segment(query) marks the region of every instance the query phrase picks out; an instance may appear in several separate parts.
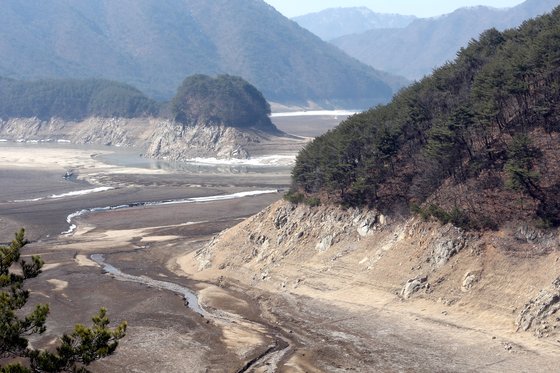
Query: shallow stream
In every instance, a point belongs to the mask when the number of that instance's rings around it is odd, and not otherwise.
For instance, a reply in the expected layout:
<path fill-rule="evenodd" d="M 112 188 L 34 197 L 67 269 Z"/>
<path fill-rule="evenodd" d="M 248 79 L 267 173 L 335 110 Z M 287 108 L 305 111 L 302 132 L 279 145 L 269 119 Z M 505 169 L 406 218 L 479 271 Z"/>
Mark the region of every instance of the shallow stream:
<path fill-rule="evenodd" d="M 124 273 L 114 266 L 105 262 L 105 257 L 101 254 L 91 254 L 91 259 L 101 266 L 103 270 L 118 280 L 143 284 L 153 288 L 170 291 L 182 295 L 187 306 L 195 312 L 205 317 L 209 314 L 204 310 L 203 310 L 199 303 L 198 298 L 193 291 L 183 286 L 173 283 L 164 281 L 156 280 L 146 276 L 136 276 Z"/>

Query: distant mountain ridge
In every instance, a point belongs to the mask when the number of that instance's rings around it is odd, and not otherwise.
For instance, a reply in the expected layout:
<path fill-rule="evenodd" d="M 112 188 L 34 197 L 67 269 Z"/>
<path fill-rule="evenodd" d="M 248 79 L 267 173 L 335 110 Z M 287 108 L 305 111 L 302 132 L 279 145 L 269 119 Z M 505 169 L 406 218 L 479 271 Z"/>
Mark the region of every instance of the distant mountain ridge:
<path fill-rule="evenodd" d="M 349 7 L 347 8 L 332 8 L 292 18 L 293 20 L 303 27 L 309 30 L 326 41 L 346 35 L 361 33 L 372 29 L 389 28 L 404 28 L 417 18 L 416 16 L 384 13 L 377 13 L 365 7 Z"/>
<path fill-rule="evenodd" d="M 370 30 L 359 35 L 347 35 L 330 41 L 353 57 L 377 69 L 400 75 L 413 80 L 428 74 L 436 67 L 443 65 L 447 61 L 453 60 L 458 50 L 486 29 L 494 27 L 500 30 L 519 26 L 523 21 L 551 11 L 556 6 L 560 5 L 560 0 L 528 0 L 523 3 L 512 8 L 500 9 L 481 6 L 458 9 L 454 12 L 440 17 L 416 20 L 404 28 Z"/>
<path fill-rule="evenodd" d="M 268 100 L 285 103 L 319 102 L 326 105 L 364 107 L 389 100 L 395 88 L 403 85 L 406 81 L 377 71 L 353 59 L 283 16 L 261 0 L 168 0 L 163 2 L 155 0 L 47 0 L 35 2 L 20 0 L 5 0 L 0 3 L 0 75 L 17 79 L 70 78 L 100 78 L 125 82 L 136 87 L 151 97 L 166 100 L 173 96 L 175 89 L 186 76 L 194 74 L 227 74 L 241 76 L 262 91 Z"/>

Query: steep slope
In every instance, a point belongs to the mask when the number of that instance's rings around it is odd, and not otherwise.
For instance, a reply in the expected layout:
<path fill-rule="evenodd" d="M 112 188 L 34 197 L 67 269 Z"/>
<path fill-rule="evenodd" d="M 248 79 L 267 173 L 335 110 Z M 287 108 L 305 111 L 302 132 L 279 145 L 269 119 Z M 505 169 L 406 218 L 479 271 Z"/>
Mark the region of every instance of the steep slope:
<path fill-rule="evenodd" d="M 560 271 L 558 267 L 560 238 L 560 229 L 545 233 L 523 225 L 511 226 L 496 232 L 470 233 L 452 226 L 422 220 L 417 218 L 405 219 L 388 217 L 374 210 L 362 209 L 346 209 L 335 206 L 312 207 L 280 201 L 238 225 L 221 233 L 205 246 L 178 259 L 178 265 L 192 278 L 224 284 L 238 283 L 251 288 L 263 289 L 277 296 L 292 294 L 336 303 L 350 314 L 358 310 L 370 316 L 380 309 L 394 309 L 402 315 L 413 315 L 450 326 L 453 333 L 464 328 L 473 331 L 481 331 L 487 339 L 499 337 L 513 338 L 512 333 L 528 331 L 538 337 L 549 337 L 557 350 L 560 325 L 557 314 L 560 309 Z M 514 350 L 524 350 L 519 345 Z"/>
<path fill-rule="evenodd" d="M 398 94 L 391 104 L 351 117 L 334 130 L 316 139 L 300 153 L 293 174 L 296 191 L 312 196 L 349 205 L 363 206 L 367 205 L 394 212 L 411 210 L 466 228 L 495 228 L 509 221 L 527 221 L 544 226 L 560 226 L 560 152 L 558 146 L 560 135 L 558 124 L 560 95 L 557 86 L 560 80 L 559 38 L 560 6 L 553 13 L 525 23 L 522 27 L 501 33 L 494 29 L 488 30 L 459 53 L 456 61 L 436 70 L 434 74 Z"/>
<path fill-rule="evenodd" d="M 327 41 L 333 39 L 346 35 L 360 33 L 374 29 L 399 28 L 404 28 L 417 18 L 409 15 L 377 13 L 365 7 L 350 7 L 348 8 L 332 8 L 292 18 L 293 20 L 316 35 Z"/>
<path fill-rule="evenodd" d="M 493 27 L 502 30 L 520 25 L 523 21 L 550 11 L 556 6 L 560 4 L 560 0 L 529 0 L 517 6 L 509 9 L 499 9 L 484 7 L 463 8 L 447 15 L 435 18 L 416 20 L 404 29 L 394 29 L 370 30 L 361 34 L 344 36 L 330 41 L 353 57 L 376 68 L 414 80 L 431 73 L 433 69 L 453 59 L 460 48 L 465 47 L 472 38 L 476 38 L 484 30 Z"/>
<path fill-rule="evenodd" d="M 15 78 L 79 78 L 94 77 L 121 81 L 132 84 L 153 97 L 168 99 L 185 76 L 197 73 L 214 75 L 224 73 L 241 76 L 256 86 L 269 100 L 287 103 L 311 101 L 360 107 L 388 100 L 393 92 L 384 81 L 386 76 L 356 61 L 279 14 L 261 0 L 220 0 L 216 1 L 190 0 L 173 0 L 162 2 L 154 0 L 93 1 L 51 0 L 36 2 L 7 0 L 0 3 L 0 52 L 3 57 L 0 63 L 0 75 Z"/>

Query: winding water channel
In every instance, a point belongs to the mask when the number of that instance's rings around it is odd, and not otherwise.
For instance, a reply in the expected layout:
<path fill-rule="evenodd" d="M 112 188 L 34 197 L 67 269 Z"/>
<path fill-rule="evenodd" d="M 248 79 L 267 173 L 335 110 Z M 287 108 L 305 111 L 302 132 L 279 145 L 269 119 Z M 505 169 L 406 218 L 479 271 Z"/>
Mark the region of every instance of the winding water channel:
<path fill-rule="evenodd" d="M 122 281 L 138 283 L 157 289 L 166 290 L 182 295 L 187 306 L 195 312 L 204 317 L 210 315 L 200 306 L 197 295 L 191 290 L 178 284 L 164 281 L 156 280 L 146 276 L 137 276 L 128 274 L 123 272 L 114 266 L 106 262 L 104 256 L 101 254 L 94 254 L 89 258 L 101 266 L 103 270 L 118 280 Z"/>
<path fill-rule="evenodd" d="M 93 254 L 89 257 L 100 266 L 105 272 L 120 281 L 139 283 L 157 289 L 170 291 L 181 295 L 185 301 L 186 306 L 203 317 L 215 317 L 203 309 L 195 292 L 188 288 L 171 282 L 156 280 L 146 276 L 137 276 L 128 274 L 123 272 L 114 266 L 106 262 L 103 254 Z M 280 359 L 288 353 L 291 347 L 289 340 L 284 336 L 278 330 L 274 330 L 265 324 L 259 324 L 269 329 L 274 338 L 274 344 L 270 346 L 260 354 L 247 362 L 244 366 L 237 370 L 237 373 L 241 373 L 246 372 L 258 365 L 277 365 Z"/>

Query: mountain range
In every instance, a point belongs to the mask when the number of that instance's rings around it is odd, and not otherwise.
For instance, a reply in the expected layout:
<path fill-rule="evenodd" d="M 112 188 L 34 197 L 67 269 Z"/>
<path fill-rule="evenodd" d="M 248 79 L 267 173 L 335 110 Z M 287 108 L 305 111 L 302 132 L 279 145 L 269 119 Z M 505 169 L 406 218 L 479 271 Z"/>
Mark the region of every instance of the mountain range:
<path fill-rule="evenodd" d="M 458 50 L 462 47 L 466 47 L 469 41 L 485 30 L 493 27 L 501 30 L 519 26 L 524 21 L 550 11 L 556 6 L 560 5 L 560 0 L 528 0 L 519 5 L 511 8 L 500 9 L 480 6 L 459 9 L 452 13 L 435 18 L 417 19 L 405 28 L 373 29 L 359 34 L 343 36 L 330 41 L 335 45 L 350 55 L 365 63 L 377 69 L 400 75 L 412 80 L 418 79 L 432 71 L 435 67 L 443 65 L 447 61 L 453 60 Z M 355 22 L 360 22 L 359 17 Z"/>
<path fill-rule="evenodd" d="M 291 18 L 301 26 L 309 30 L 326 41 L 346 35 L 365 32 L 372 29 L 391 28 L 403 28 L 407 26 L 417 18 L 414 16 L 395 14 L 376 13 L 365 7 L 350 7 L 346 8 L 330 8 L 317 12 Z"/>
<path fill-rule="evenodd" d="M 163 2 L 156 0 L 46 0 L 38 2 L 19 0 L 3 0 L 0 5 L 0 76 L 17 79 L 72 78 L 94 78 L 115 80 L 133 85 L 154 99 L 167 100 L 175 94 L 175 89 L 185 77 L 196 73 L 209 75 L 228 74 L 241 76 L 261 90 L 267 99 L 273 102 L 306 104 L 313 101 L 338 106 L 366 107 L 389 100 L 395 89 L 405 84 L 406 80 L 377 71 L 355 60 L 283 16 L 261 0 L 168 0 Z"/>

